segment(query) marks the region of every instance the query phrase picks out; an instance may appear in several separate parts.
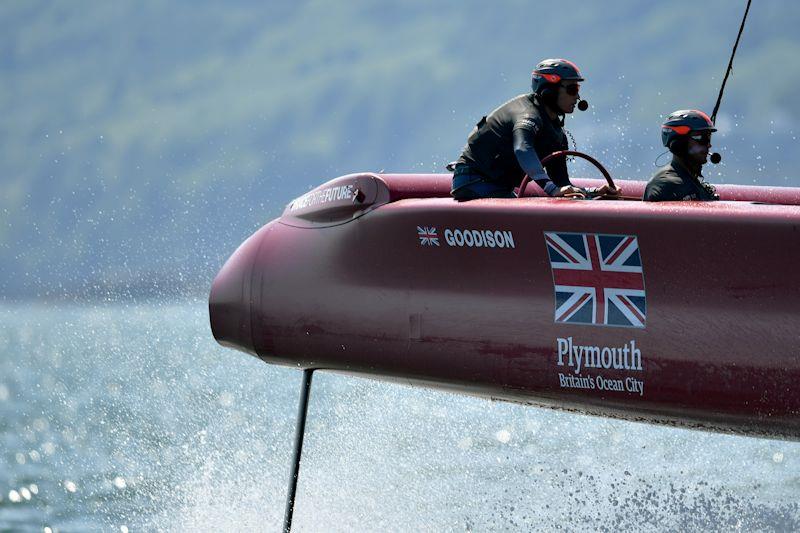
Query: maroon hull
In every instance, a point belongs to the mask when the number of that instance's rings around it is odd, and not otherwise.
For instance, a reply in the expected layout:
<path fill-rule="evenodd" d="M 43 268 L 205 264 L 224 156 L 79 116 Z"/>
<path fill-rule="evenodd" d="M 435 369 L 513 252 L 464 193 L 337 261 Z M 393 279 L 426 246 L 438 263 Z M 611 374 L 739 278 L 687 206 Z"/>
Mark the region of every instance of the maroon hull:
<path fill-rule="evenodd" d="M 281 218 L 262 228 L 233 255 L 215 280 L 210 300 L 212 330 L 221 343 L 245 350 L 271 363 L 328 369 L 450 389 L 473 394 L 623 418 L 741 433 L 797 439 L 800 435 L 800 352 L 800 286 L 794 277 L 800 265 L 800 189 L 720 187 L 722 200 L 750 200 L 695 203 L 650 204 L 632 201 L 578 201 L 535 197 L 458 203 L 446 197 L 449 177 L 353 175 L 335 180 L 292 202 Z M 622 183 L 626 194 L 641 194 L 643 183 Z"/>

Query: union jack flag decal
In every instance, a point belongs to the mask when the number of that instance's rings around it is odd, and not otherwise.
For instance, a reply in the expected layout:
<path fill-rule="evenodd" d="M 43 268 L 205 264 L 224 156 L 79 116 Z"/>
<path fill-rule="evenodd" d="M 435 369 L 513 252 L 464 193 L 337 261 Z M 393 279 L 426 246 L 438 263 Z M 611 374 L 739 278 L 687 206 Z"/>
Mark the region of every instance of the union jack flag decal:
<path fill-rule="evenodd" d="M 439 246 L 439 241 L 436 227 L 417 226 L 418 235 L 420 240 L 421 245 L 435 246 Z"/>
<path fill-rule="evenodd" d="M 555 307 L 554 318 L 556 323 L 582 324 L 604 326 L 644 328 L 646 323 L 646 301 L 643 270 L 637 237 L 628 235 L 607 235 L 584 233 L 570 233 L 544 232 L 550 261 L 555 293 Z"/>

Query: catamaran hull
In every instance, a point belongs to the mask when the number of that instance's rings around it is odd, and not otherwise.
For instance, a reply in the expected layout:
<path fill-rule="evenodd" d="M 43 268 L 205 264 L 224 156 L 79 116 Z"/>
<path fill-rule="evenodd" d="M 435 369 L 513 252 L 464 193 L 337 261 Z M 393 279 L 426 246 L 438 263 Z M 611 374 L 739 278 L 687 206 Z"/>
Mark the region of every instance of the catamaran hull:
<path fill-rule="evenodd" d="M 406 198 L 398 177 L 355 175 L 334 180 L 290 204 L 283 216 L 260 229 L 238 249 L 214 281 L 210 299 L 211 326 L 217 340 L 274 364 L 339 371 L 494 398 L 634 420 L 737 433 L 794 439 L 800 438 L 800 285 L 794 277 L 800 266 L 800 209 L 795 205 L 761 205 L 745 202 L 649 204 L 638 202 L 578 201 L 536 198 L 458 202 L 445 198 Z M 800 200 L 798 190 L 769 190 L 762 193 L 788 202 Z M 443 179 L 431 176 L 429 188 L 440 195 Z M 628 183 L 628 191 L 642 184 Z"/>

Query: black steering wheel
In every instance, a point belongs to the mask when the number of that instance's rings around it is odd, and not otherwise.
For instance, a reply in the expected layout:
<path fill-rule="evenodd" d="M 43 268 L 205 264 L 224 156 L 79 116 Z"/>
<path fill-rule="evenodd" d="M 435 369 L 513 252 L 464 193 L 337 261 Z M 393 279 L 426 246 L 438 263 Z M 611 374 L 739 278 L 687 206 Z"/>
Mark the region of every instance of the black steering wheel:
<path fill-rule="evenodd" d="M 602 164 L 591 156 L 581 152 L 570 150 L 562 150 L 551 153 L 541 160 L 542 165 L 543 165 L 555 158 L 560 157 L 573 156 L 581 158 L 586 160 L 593 164 L 602 174 L 611 188 L 616 190 L 616 187 L 611 176 Z M 523 179 L 519 187 L 518 197 L 523 197 L 526 188 L 531 179 L 527 174 Z M 599 196 L 595 198 L 603 198 Z"/>

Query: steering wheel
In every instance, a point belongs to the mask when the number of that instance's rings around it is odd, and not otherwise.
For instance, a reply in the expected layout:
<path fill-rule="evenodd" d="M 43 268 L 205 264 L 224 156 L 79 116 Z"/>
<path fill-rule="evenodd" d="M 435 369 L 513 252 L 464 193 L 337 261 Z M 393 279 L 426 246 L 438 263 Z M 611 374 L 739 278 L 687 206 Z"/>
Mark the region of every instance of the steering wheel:
<path fill-rule="evenodd" d="M 543 165 L 555 158 L 559 157 L 572 156 L 578 157 L 586 160 L 593 164 L 602 174 L 611 188 L 616 190 L 616 187 L 610 174 L 601 163 L 592 157 L 584 153 L 571 150 L 562 150 L 551 153 L 541 160 L 542 165 Z M 527 174 L 523 179 L 519 187 L 518 198 L 523 197 L 526 188 L 531 179 Z M 595 198 L 602 198 L 601 195 Z"/>

